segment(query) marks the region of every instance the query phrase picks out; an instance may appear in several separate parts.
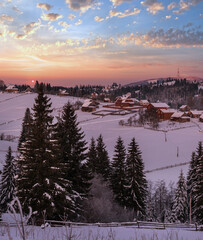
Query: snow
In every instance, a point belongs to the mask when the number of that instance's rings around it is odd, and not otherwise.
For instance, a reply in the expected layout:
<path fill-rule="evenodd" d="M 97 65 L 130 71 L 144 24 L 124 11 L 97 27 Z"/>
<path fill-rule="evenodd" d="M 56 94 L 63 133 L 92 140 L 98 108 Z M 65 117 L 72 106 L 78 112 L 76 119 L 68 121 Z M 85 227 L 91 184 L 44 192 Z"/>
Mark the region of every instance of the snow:
<path fill-rule="evenodd" d="M 165 103 L 151 103 L 152 106 L 156 108 L 169 108 L 169 106 Z"/>
<path fill-rule="evenodd" d="M 85 133 L 85 139 L 89 144 L 92 137 L 97 138 L 101 133 L 103 136 L 104 142 L 107 148 L 110 158 L 112 158 L 117 138 L 121 136 L 124 141 L 126 148 L 134 136 L 142 152 L 142 156 L 145 166 L 145 170 L 151 170 L 153 169 L 190 161 L 192 152 L 195 151 L 199 141 L 203 141 L 203 123 L 194 118 L 192 122 L 182 123 L 170 123 L 167 121 L 160 123 L 160 129 L 163 131 L 156 131 L 139 127 L 121 126 L 118 124 L 121 119 L 126 121 L 129 117 L 134 115 L 134 113 L 123 116 L 115 115 L 110 115 L 102 117 L 96 117 L 90 113 L 80 111 L 76 111 L 78 116 L 77 118 L 80 123 L 79 125 Z M 0 95 L 0 134 L 19 136 L 21 131 L 21 124 L 27 107 L 32 108 L 36 94 L 11 94 L 5 93 Z M 171 181 L 177 181 L 181 168 L 186 176 L 188 169 L 188 165 L 183 166 L 174 168 L 170 168 L 165 170 L 147 173 L 146 175 L 148 180 L 157 181 L 163 179 L 168 183 Z M 56 117 L 60 114 L 59 110 L 69 101 L 73 103 L 79 100 L 84 102 L 84 99 L 67 96 L 63 97 L 48 95 L 51 99 L 54 110 L 53 113 Z M 17 149 L 17 138 L 14 142 L 4 141 L 0 141 L 0 170 L 2 170 L 5 159 L 5 155 L 10 145 L 13 151 Z M 100 106 L 99 110 L 105 109 Z M 177 158 L 177 148 L 179 153 Z M 16 157 L 16 152 L 12 154 Z"/>
<path fill-rule="evenodd" d="M 174 239 L 181 240 L 181 239 L 188 240 L 198 240 L 202 239 L 203 233 L 201 232 L 188 229 L 167 229 L 163 230 L 151 229 L 140 229 L 133 227 L 114 227 L 112 228 L 108 227 L 86 226 L 76 226 L 72 228 L 66 227 L 47 227 L 43 228 L 34 226 L 25 226 L 26 236 L 26 240 L 51 240 L 49 239 L 61 240 L 65 239 L 80 240 L 100 239 L 107 240 L 131 240 L 140 239 L 150 240 L 148 239 L 155 240 L 166 240 L 171 239 L 176 240 Z M 1 233 L 0 231 L 0 236 L 1 240 L 8 240 L 8 235 L 7 231 L 10 231 L 11 238 L 17 240 L 21 240 L 22 238 L 19 233 L 16 227 L 11 227 L 7 229 L 6 227 L 0 227 Z"/>

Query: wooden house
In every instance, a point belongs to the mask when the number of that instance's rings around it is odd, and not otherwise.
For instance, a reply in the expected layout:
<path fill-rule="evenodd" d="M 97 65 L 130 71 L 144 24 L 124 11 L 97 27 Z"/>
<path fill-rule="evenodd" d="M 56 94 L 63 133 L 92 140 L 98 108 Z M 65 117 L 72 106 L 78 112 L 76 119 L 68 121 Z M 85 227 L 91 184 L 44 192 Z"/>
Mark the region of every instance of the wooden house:
<path fill-rule="evenodd" d="M 147 100 L 140 100 L 140 105 L 143 106 L 147 107 L 149 105 L 149 101 Z"/>
<path fill-rule="evenodd" d="M 147 107 L 148 110 L 155 109 L 155 110 L 162 109 L 167 109 L 170 107 L 165 103 L 149 103 L 149 105 Z"/>
<path fill-rule="evenodd" d="M 199 121 L 202 122 L 203 122 L 203 114 L 199 117 Z"/>
<path fill-rule="evenodd" d="M 188 115 L 192 118 L 198 118 L 202 115 L 203 111 L 194 110 L 190 110 L 188 113 Z"/>
<path fill-rule="evenodd" d="M 122 96 L 117 97 L 115 102 L 115 106 L 123 108 L 121 107 L 131 107 L 135 105 L 135 103 L 134 99 L 131 98 L 131 93 L 127 93 L 127 94 L 121 97 Z"/>
<path fill-rule="evenodd" d="M 183 105 L 178 109 L 183 112 L 187 112 L 190 111 L 190 107 L 187 105 Z"/>
<path fill-rule="evenodd" d="M 65 90 L 59 90 L 58 96 L 68 96 L 70 94 Z"/>
<path fill-rule="evenodd" d="M 111 102 L 110 98 L 104 98 L 104 102 L 110 103 Z"/>
<path fill-rule="evenodd" d="M 5 92 L 10 93 L 18 93 L 18 88 L 15 87 L 15 85 L 9 85 L 5 90 Z"/>
<path fill-rule="evenodd" d="M 160 121 L 162 121 L 169 120 L 171 117 L 175 112 L 175 110 L 173 109 L 158 109 L 157 112 L 158 117 Z"/>
<path fill-rule="evenodd" d="M 81 108 L 81 111 L 86 112 L 91 112 L 96 111 L 97 106 L 98 108 L 99 103 L 91 99 L 89 99 L 85 100 L 85 101 Z"/>
<path fill-rule="evenodd" d="M 189 122 L 190 121 L 190 117 L 189 117 L 183 112 L 177 112 L 173 113 L 173 114 L 170 119 L 171 119 L 171 121 L 181 122 L 181 123 L 185 122 Z"/>

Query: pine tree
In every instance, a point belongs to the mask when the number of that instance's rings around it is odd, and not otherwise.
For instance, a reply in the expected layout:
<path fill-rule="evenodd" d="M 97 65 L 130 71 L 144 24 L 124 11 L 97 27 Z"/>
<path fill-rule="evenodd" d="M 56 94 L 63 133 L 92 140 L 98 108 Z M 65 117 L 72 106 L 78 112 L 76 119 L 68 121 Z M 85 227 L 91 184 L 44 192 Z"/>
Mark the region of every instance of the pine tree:
<path fill-rule="evenodd" d="M 94 138 L 92 137 L 90 145 L 88 150 L 87 157 L 87 165 L 92 176 L 93 176 L 96 171 L 97 158 L 96 145 Z"/>
<path fill-rule="evenodd" d="M 122 139 L 119 137 L 115 146 L 115 153 L 112 161 L 111 168 L 111 184 L 113 192 L 115 196 L 115 199 L 120 205 L 125 206 L 125 178 L 126 158 L 126 152 L 124 144 Z"/>
<path fill-rule="evenodd" d="M 194 215 L 197 222 L 201 224 L 203 224 L 203 153 L 202 142 L 199 142 L 199 143 L 196 156 L 196 176 L 197 176 L 196 180 L 194 184 L 194 192 L 193 190 L 194 198 L 194 204 L 193 215 Z"/>
<path fill-rule="evenodd" d="M 187 218 L 187 191 L 185 179 L 183 175 L 182 169 L 181 171 L 178 182 L 177 181 L 177 186 L 175 194 L 175 197 L 173 205 L 172 214 L 172 221 L 175 222 L 179 222 L 183 223 L 186 222 Z"/>
<path fill-rule="evenodd" d="M 19 150 L 20 154 L 18 161 L 17 188 L 17 195 L 21 202 L 24 212 L 27 213 L 29 207 L 31 207 L 36 218 L 36 223 L 41 224 L 46 216 L 49 219 L 58 218 L 62 215 L 69 213 L 72 209 L 67 208 L 67 202 L 71 202 L 70 196 L 67 195 L 66 186 L 70 183 L 63 179 L 61 172 L 63 168 L 62 164 L 59 162 L 60 158 L 58 158 L 58 144 L 57 140 L 53 138 L 53 131 L 54 127 L 52 122 L 54 117 L 50 116 L 52 112 L 50 99 L 44 95 L 43 85 L 41 83 L 38 89 L 38 94 L 33 107 L 33 119 L 29 138 L 24 142 Z"/>
<path fill-rule="evenodd" d="M 12 151 L 10 146 L 8 149 L 8 151 L 6 157 L 5 166 L 4 164 L 3 170 L 2 177 L 0 185 L 0 212 L 6 212 L 8 208 L 8 204 L 13 200 L 15 193 L 15 181 L 16 169 L 14 161 L 15 161 L 13 156 L 12 155 Z"/>
<path fill-rule="evenodd" d="M 57 128 L 58 134 L 59 144 L 62 160 L 66 167 L 65 178 L 72 183 L 72 189 L 74 194 L 75 208 L 75 214 L 79 216 L 82 210 L 81 203 L 84 198 L 88 195 L 90 184 L 89 179 L 90 181 L 90 175 L 87 167 L 85 163 L 86 157 L 85 150 L 86 152 L 86 142 L 84 139 L 84 134 L 78 126 L 77 120 L 77 116 L 71 104 L 67 103 L 63 108 L 62 116 L 58 120 L 58 124 Z"/>
<path fill-rule="evenodd" d="M 145 213 L 146 197 L 147 187 L 147 183 L 146 178 L 144 172 L 144 165 L 139 148 L 138 144 L 136 142 L 134 137 L 129 145 L 126 164 L 126 184 L 127 192 L 126 197 L 127 207 L 132 208 L 134 209 L 135 215 L 139 218 L 141 214 L 143 216 Z"/>
<path fill-rule="evenodd" d="M 30 110 L 31 109 L 27 108 L 25 114 L 22 125 L 22 129 L 20 138 L 19 139 L 18 145 L 18 149 L 23 145 L 21 144 L 27 140 L 25 139 L 28 139 L 30 134 L 31 128 L 32 117 L 31 116 Z"/>
<path fill-rule="evenodd" d="M 105 180 L 107 180 L 109 179 L 110 171 L 110 163 L 108 153 L 106 149 L 106 147 L 103 141 L 103 138 L 101 134 L 97 139 L 97 145 L 96 147 L 97 155 L 96 172 L 97 174 L 101 174 Z"/>

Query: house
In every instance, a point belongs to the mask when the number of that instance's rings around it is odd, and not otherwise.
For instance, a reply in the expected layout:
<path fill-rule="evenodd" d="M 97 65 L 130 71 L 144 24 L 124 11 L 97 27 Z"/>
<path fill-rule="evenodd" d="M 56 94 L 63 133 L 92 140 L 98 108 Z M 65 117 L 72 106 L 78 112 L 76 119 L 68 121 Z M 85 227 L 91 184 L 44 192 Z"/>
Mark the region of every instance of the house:
<path fill-rule="evenodd" d="M 203 122 L 203 114 L 199 117 L 199 121 L 202 122 Z"/>
<path fill-rule="evenodd" d="M 193 118 L 198 118 L 202 115 L 203 111 L 194 110 L 190 110 L 188 113 L 189 116 Z"/>
<path fill-rule="evenodd" d="M 9 85 L 5 90 L 5 92 L 10 93 L 18 93 L 18 88 L 15 87 L 15 85 Z"/>
<path fill-rule="evenodd" d="M 109 104 L 111 102 L 110 98 L 104 98 L 104 102 L 108 102 Z"/>
<path fill-rule="evenodd" d="M 131 107 L 135 105 L 135 103 L 134 99 L 131 98 L 131 93 L 127 93 L 127 94 L 121 97 L 122 96 L 117 97 L 115 102 L 115 106 L 122 107 Z"/>
<path fill-rule="evenodd" d="M 91 112 L 96 111 L 97 106 L 98 108 L 99 103 L 91 99 L 86 99 L 81 108 L 81 111 L 86 112 Z"/>
<path fill-rule="evenodd" d="M 70 94 L 65 90 L 60 89 L 58 95 L 59 96 L 68 96 Z"/>
<path fill-rule="evenodd" d="M 147 107 L 148 110 L 155 109 L 155 110 L 162 109 L 167 109 L 170 107 L 165 103 L 149 103 L 149 105 Z"/>
<path fill-rule="evenodd" d="M 146 106 L 146 108 L 149 104 L 149 101 L 147 100 L 140 100 L 140 105 L 142 106 Z"/>
<path fill-rule="evenodd" d="M 172 109 L 159 109 L 158 108 L 157 113 L 159 120 L 163 121 L 168 120 L 170 119 L 173 114 L 174 114 L 176 110 Z"/>
<path fill-rule="evenodd" d="M 171 118 L 171 121 L 181 122 L 181 123 L 185 122 L 189 122 L 190 121 L 190 117 L 189 117 L 183 112 L 176 112 L 171 116 L 170 120 Z"/>
<path fill-rule="evenodd" d="M 180 111 L 185 112 L 189 111 L 190 109 L 191 108 L 187 105 L 182 105 L 179 109 Z"/>

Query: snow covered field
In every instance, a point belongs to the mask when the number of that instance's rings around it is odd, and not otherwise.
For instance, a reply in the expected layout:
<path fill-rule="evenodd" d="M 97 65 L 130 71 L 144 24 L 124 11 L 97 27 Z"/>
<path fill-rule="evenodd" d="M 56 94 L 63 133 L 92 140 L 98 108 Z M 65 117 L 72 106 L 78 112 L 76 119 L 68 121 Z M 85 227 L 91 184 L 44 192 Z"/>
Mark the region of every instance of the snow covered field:
<path fill-rule="evenodd" d="M 42 230 L 40 227 L 30 226 L 25 227 L 26 233 L 26 240 L 88 240 L 201 240 L 203 236 L 202 232 L 192 230 L 172 229 L 159 230 L 155 229 L 139 229 L 132 227 L 114 227 L 116 228 L 90 226 L 86 227 L 75 227 L 71 228 L 65 227 L 48 227 Z M 6 240 L 11 239 L 18 240 L 22 239 L 16 227 L 7 228 L 5 227 L 0 227 L 0 240 Z M 11 238 L 8 238 L 8 231 L 9 231 Z"/>
<path fill-rule="evenodd" d="M 117 123 L 121 120 L 127 120 L 131 115 L 119 116 L 110 116 L 101 117 L 95 116 L 90 113 L 86 113 L 79 110 L 76 111 L 80 125 L 85 134 L 85 137 L 88 143 L 92 137 L 96 138 L 102 133 L 110 158 L 113 156 L 114 148 L 118 136 L 123 137 L 126 147 L 134 136 L 140 147 L 145 165 L 145 170 L 152 170 L 158 168 L 190 161 L 192 152 L 195 150 L 199 141 L 203 141 L 203 123 L 198 122 L 195 118 L 194 123 L 183 123 L 180 125 L 181 129 L 169 130 L 166 134 L 161 131 L 156 131 L 139 127 L 121 126 Z M 20 135 L 22 120 L 27 107 L 32 108 L 36 94 L 0 94 L 0 134 L 18 136 Z M 164 179 L 168 183 L 171 181 L 177 181 L 181 169 L 183 169 L 184 174 L 186 175 L 188 169 L 188 165 L 147 173 L 147 178 L 153 181 Z M 52 101 L 53 113 L 56 116 L 60 114 L 60 110 L 67 101 L 74 102 L 79 101 L 84 101 L 84 99 L 80 99 L 73 97 L 62 97 L 50 95 Z M 17 138 L 14 142 L 4 141 L 0 141 L 0 169 L 2 169 L 2 165 L 4 161 L 6 152 L 10 145 L 15 152 L 17 145 Z M 162 129 L 166 129 L 167 122 L 163 122 L 161 126 Z"/>

